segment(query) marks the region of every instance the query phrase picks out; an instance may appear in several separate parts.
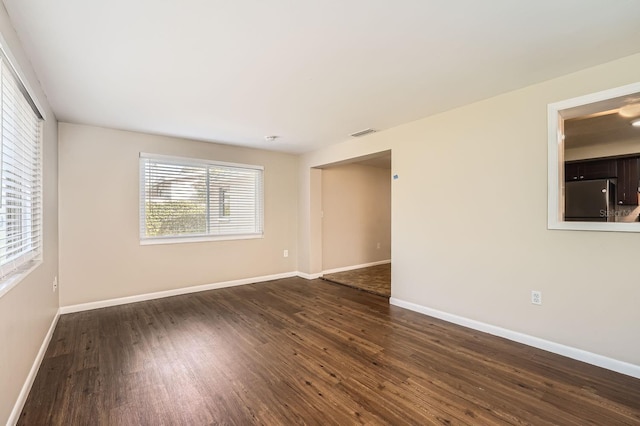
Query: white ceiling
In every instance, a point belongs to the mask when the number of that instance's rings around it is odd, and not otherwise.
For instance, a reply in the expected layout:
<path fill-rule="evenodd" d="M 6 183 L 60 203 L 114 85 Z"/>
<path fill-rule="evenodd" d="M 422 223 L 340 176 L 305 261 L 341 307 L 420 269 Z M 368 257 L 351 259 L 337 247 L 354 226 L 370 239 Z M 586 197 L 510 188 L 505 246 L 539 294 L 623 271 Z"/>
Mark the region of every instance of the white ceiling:
<path fill-rule="evenodd" d="M 535 1 L 485 0 L 119 0 L 99 1 L 3 0 L 58 120 L 292 152 L 305 152 L 348 139 L 353 132 L 369 127 L 381 130 L 488 97 L 640 51 L 640 0 L 539 0 Z M 274 142 L 265 142 L 264 135 L 280 136 Z"/>

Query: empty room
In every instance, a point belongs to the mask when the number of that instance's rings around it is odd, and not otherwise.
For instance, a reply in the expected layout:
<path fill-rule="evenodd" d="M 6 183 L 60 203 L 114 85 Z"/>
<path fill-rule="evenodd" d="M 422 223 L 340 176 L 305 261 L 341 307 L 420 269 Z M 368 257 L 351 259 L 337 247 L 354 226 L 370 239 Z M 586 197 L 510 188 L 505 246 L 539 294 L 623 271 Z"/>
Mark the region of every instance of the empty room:
<path fill-rule="evenodd" d="M 640 425 L 640 282 L 635 274 L 640 245 L 640 1 L 546 0 L 534 2 L 455 0 L 161 1 L 1 0 L 0 19 L 0 425 L 374 425 L 434 424 Z"/>

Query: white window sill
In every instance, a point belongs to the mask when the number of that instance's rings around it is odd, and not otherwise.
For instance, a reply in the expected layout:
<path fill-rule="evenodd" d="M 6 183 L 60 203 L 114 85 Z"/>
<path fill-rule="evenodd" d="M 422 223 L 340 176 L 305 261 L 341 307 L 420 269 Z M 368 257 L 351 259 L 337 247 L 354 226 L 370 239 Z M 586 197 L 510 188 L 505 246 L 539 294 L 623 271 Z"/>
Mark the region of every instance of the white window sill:
<path fill-rule="evenodd" d="M 10 276 L 6 279 L 0 282 L 0 298 L 6 294 L 17 285 L 33 271 L 44 262 L 41 260 L 35 260 L 29 266 L 25 266 L 26 269 L 17 271 Z"/>
<path fill-rule="evenodd" d="M 140 241 L 140 245 L 177 244 L 182 243 L 192 243 L 199 242 L 220 241 L 239 240 L 254 239 L 260 239 L 265 236 L 261 233 L 259 234 L 229 235 L 209 236 L 211 235 L 205 236 L 166 237 L 152 238 L 142 238 Z"/>

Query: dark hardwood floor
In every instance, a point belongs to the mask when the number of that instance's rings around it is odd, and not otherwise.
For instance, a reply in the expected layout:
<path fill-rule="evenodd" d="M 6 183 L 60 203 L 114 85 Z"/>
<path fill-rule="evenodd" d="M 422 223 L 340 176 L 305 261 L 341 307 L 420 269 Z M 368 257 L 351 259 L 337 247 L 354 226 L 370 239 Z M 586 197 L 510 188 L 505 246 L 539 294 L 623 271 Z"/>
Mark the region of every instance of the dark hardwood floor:
<path fill-rule="evenodd" d="M 640 424 L 640 380 L 635 379 L 388 305 L 384 298 L 320 280 L 289 279 L 192 294 L 62 316 L 18 423 L 24 425 L 128 425 L 367 424 L 444 424 L 623 425 Z"/>
<path fill-rule="evenodd" d="M 384 264 L 335 273 L 325 274 L 321 279 L 348 286 L 389 298 L 391 294 L 391 263 Z"/>

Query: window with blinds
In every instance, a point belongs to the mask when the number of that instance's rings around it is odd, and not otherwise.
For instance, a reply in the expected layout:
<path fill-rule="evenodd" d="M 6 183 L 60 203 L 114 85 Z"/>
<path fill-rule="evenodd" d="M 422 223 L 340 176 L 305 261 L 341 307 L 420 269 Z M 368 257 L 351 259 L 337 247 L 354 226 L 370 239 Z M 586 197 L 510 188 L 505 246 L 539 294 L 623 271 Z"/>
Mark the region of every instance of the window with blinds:
<path fill-rule="evenodd" d="M 41 116 L 15 72 L 4 56 L 0 61 L 0 185 L 0 287 L 10 279 L 34 266 L 41 257 L 42 238 L 41 149 Z"/>
<path fill-rule="evenodd" d="M 154 155 L 140 153 L 140 237 L 142 243 L 191 241 L 201 239 L 218 239 L 251 238 L 261 237 L 263 233 L 263 167 L 257 166 L 225 163 Z"/>

